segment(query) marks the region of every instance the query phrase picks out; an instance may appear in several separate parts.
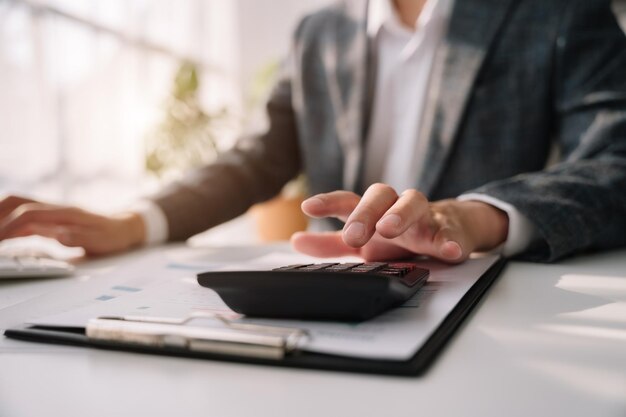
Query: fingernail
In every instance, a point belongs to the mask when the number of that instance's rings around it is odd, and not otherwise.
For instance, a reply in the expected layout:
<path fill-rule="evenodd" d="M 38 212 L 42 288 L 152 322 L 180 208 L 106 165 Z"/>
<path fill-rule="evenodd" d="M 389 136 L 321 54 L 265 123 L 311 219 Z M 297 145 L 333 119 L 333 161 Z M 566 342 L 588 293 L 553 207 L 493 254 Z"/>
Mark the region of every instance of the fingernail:
<path fill-rule="evenodd" d="M 365 226 L 363 223 L 359 222 L 353 222 L 348 226 L 344 232 L 346 237 L 348 237 L 352 239 L 358 239 L 362 238 L 365 234 Z"/>
<path fill-rule="evenodd" d="M 399 226 L 401 221 L 401 217 L 399 215 L 395 214 L 389 214 L 384 217 L 379 221 L 379 225 L 383 225 L 388 226 L 395 227 Z"/>
<path fill-rule="evenodd" d="M 303 202 L 303 205 L 306 205 L 308 209 L 319 210 L 323 208 L 324 206 L 324 202 L 319 198 L 315 197 L 311 197 Z"/>

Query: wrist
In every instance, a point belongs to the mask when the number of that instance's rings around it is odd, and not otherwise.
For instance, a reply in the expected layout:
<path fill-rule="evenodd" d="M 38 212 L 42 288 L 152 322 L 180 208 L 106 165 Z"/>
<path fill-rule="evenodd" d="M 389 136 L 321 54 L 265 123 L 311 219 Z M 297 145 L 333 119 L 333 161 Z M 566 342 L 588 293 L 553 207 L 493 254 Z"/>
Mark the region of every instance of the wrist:
<path fill-rule="evenodd" d="M 467 214 L 465 223 L 474 239 L 476 248 L 474 250 L 483 251 L 492 250 L 499 246 L 507 240 L 509 225 L 509 219 L 507 213 L 487 203 L 479 201 L 463 201 L 459 203 L 465 207 L 464 212 Z"/>
<path fill-rule="evenodd" d="M 117 220 L 120 228 L 120 236 L 123 236 L 123 244 L 127 250 L 128 249 L 145 244 L 146 238 L 146 226 L 143 219 L 138 213 L 126 212 L 115 215 L 113 219 Z"/>

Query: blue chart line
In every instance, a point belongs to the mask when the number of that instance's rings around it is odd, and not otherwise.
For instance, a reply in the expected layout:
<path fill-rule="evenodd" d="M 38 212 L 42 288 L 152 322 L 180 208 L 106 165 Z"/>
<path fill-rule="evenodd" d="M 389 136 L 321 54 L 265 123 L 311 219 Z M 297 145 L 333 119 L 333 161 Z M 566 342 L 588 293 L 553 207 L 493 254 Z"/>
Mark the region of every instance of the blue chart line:
<path fill-rule="evenodd" d="M 172 262 L 167 265 L 167 268 L 172 269 L 191 270 L 196 271 L 200 270 L 201 271 L 211 270 L 214 269 L 214 265 L 199 265 L 187 264 Z"/>
<path fill-rule="evenodd" d="M 138 288 L 136 288 L 125 286 L 120 285 L 112 287 L 113 290 L 116 290 L 130 292 L 138 292 L 142 290 Z"/>
<path fill-rule="evenodd" d="M 108 295 L 102 295 L 98 297 L 97 296 L 96 300 L 102 301 L 106 301 L 115 298 L 114 296 Z"/>

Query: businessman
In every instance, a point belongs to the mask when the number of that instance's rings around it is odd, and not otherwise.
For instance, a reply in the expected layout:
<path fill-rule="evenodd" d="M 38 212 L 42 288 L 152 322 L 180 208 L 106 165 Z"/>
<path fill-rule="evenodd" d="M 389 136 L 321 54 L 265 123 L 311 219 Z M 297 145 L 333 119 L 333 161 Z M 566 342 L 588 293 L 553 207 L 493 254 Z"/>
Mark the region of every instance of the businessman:
<path fill-rule="evenodd" d="M 289 61 L 268 102 L 269 130 L 244 140 L 216 163 L 196 171 L 131 211 L 110 217 L 10 196 L 0 203 L 0 239 L 35 234 L 53 237 L 70 246 L 82 246 L 90 254 L 104 254 L 168 240 L 181 240 L 241 214 L 251 205 L 274 196 L 289 179 L 304 170 L 314 196 L 303 203 L 303 211 L 336 231 L 298 233 L 291 240 L 296 249 L 318 256 L 359 255 L 367 259 L 387 259 L 422 253 L 450 262 L 461 262 L 476 250 L 495 250 L 537 261 L 552 261 L 583 250 L 608 248 L 626 245 L 626 39 L 607 0 L 345 0 L 304 18 L 295 32 Z"/>

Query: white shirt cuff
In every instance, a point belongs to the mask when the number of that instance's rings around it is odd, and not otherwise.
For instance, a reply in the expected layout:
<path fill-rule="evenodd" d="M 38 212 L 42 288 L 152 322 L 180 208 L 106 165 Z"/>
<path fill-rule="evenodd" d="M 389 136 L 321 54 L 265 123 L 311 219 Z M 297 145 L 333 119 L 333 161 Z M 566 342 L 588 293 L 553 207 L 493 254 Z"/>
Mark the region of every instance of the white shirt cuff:
<path fill-rule="evenodd" d="M 163 243 L 168 239 L 169 229 L 167 219 L 164 212 L 158 205 L 151 201 L 147 200 L 141 200 L 132 205 L 128 210 L 139 215 L 144 222 L 146 234 L 145 245 L 154 245 Z"/>
<path fill-rule="evenodd" d="M 536 226 L 515 208 L 510 204 L 493 197 L 484 194 L 474 193 L 467 193 L 456 198 L 460 201 L 480 201 L 491 205 L 503 211 L 508 215 L 509 221 L 508 235 L 507 239 L 500 248 L 502 255 L 509 257 L 520 253 L 527 249 L 533 241 L 539 238 L 539 234 Z"/>

